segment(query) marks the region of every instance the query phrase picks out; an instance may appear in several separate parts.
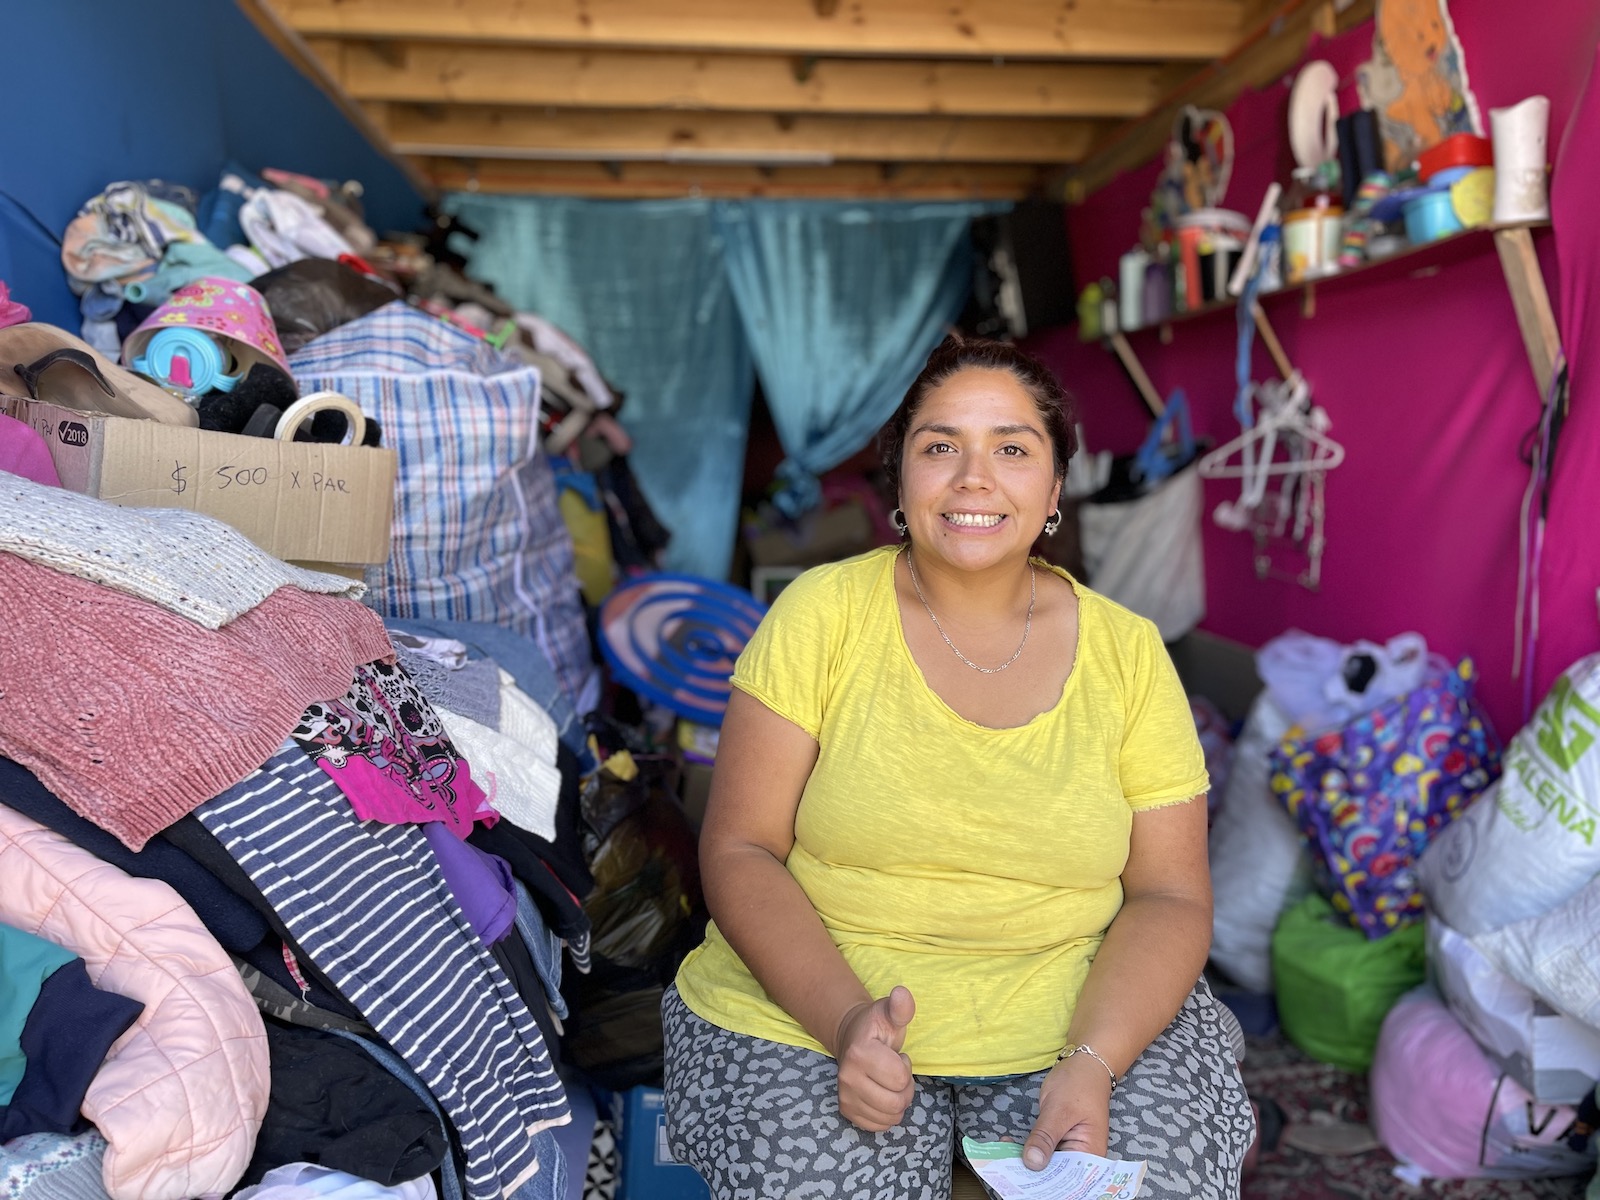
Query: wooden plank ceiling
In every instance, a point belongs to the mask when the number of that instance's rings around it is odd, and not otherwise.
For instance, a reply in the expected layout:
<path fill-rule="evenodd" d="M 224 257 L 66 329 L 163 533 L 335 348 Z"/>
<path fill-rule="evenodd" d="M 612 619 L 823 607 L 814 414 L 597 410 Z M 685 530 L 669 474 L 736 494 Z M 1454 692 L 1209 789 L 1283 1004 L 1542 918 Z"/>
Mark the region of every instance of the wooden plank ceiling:
<path fill-rule="evenodd" d="M 1373 0 L 237 0 L 269 37 L 426 188 L 619 197 L 770 196 L 873 198 L 1015 198 L 1043 192 L 1081 195 L 1159 151 L 1181 103 L 1219 104 L 1293 66 L 1314 27 L 1328 33 L 1370 13 Z"/>

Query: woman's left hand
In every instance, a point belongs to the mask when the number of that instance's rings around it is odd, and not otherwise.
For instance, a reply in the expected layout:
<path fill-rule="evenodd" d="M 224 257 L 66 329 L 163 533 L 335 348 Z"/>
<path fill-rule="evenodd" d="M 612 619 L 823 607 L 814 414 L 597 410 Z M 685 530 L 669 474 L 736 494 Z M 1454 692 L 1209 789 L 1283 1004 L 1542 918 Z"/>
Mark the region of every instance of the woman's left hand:
<path fill-rule="evenodd" d="M 1072 1150 L 1105 1157 L 1108 1149 L 1111 1080 L 1103 1066 L 1091 1056 L 1080 1054 L 1060 1062 L 1049 1073 L 1041 1086 L 1038 1117 L 1025 1143 L 1023 1161 L 1030 1170 L 1042 1170 L 1056 1150 Z"/>

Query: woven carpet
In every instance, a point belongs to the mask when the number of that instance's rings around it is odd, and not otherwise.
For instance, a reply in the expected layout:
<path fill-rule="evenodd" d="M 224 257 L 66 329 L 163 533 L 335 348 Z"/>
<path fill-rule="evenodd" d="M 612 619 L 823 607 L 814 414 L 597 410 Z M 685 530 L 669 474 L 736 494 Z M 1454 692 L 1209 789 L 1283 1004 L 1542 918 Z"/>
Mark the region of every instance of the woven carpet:
<path fill-rule="evenodd" d="M 1243 1200 L 1375 1200 L 1392 1197 L 1451 1200 L 1581 1200 L 1588 1182 L 1583 1177 L 1518 1181 L 1472 1180 L 1428 1180 L 1418 1189 L 1392 1175 L 1396 1160 L 1382 1148 L 1348 1156 L 1316 1155 L 1287 1145 L 1262 1157 L 1256 1171 L 1245 1180 Z M 1311 1060 L 1280 1035 L 1249 1039 L 1243 1074 L 1250 1094 L 1272 1097 L 1282 1108 L 1289 1123 L 1367 1123 L 1367 1078 Z"/>

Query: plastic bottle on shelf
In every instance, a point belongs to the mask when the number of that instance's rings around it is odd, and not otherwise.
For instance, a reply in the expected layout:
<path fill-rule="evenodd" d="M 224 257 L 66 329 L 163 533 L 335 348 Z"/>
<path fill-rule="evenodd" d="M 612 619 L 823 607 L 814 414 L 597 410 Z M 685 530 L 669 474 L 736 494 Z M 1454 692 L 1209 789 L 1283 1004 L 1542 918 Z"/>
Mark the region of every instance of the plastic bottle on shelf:
<path fill-rule="evenodd" d="M 1340 201 L 1336 164 L 1325 164 L 1320 168 L 1297 168 L 1293 174 L 1293 181 L 1282 203 L 1283 218 L 1282 227 L 1283 271 L 1285 282 L 1291 284 L 1337 272 L 1344 210 Z"/>
<path fill-rule="evenodd" d="M 1077 304 L 1078 325 L 1079 329 L 1078 334 L 1080 341 L 1091 342 L 1099 340 L 1104 334 L 1102 321 L 1103 315 L 1103 292 L 1099 281 L 1093 281 L 1084 287 L 1079 296 Z"/>
<path fill-rule="evenodd" d="M 1120 325 L 1124 331 L 1136 329 L 1144 324 L 1144 307 L 1143 294 L 1150 257 L 1142 246 L 1137 246 L 1122 255 L 1119 261 L 1119 277 L 1118 286 Z"/>
<path fill-rule="evenodd" d="M 1174 309 L 1175 286 L 1171 264 L 1169 243 L 1161 242 L 1157 247 L 1146 267 L 1145 282 L 1141 298 L 1142 302 L 1143 326 L 1155 325 L 1167 320 L 1173 315 Z"/>

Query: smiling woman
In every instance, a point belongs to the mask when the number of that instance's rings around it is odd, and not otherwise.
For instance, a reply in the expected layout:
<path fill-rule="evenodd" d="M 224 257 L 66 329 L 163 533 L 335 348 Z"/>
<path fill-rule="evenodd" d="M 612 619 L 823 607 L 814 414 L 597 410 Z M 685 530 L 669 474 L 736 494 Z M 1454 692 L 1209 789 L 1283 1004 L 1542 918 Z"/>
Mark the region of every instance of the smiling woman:
<path fill-rule="evenodd" d="M 1199 981 L 1211 929 L 1203 759 L 1181 686 L 1153 626 L 1028 553 L 1055 510 L 1073 443 L 1062 389 L 1044 367 L 1006 344 L 951 339 L 935 351 L 881 437 L 904 543 L 806 572 L 782 592 L 736 666 L 701 843 L 702 876 L 714 923 L 664 999 L 668 1133 L 673 1154 L 705 1175 L 715 1195 L 946 1197 L 956 1136 L 1026 1142 L 1024 1161 L 1037 1170 L 1058 1147 L 1147 1160 L 1146 1195 L 1232 1199 L 1254 1127 L 1226 1032 L 1232 1021 Z"/>

